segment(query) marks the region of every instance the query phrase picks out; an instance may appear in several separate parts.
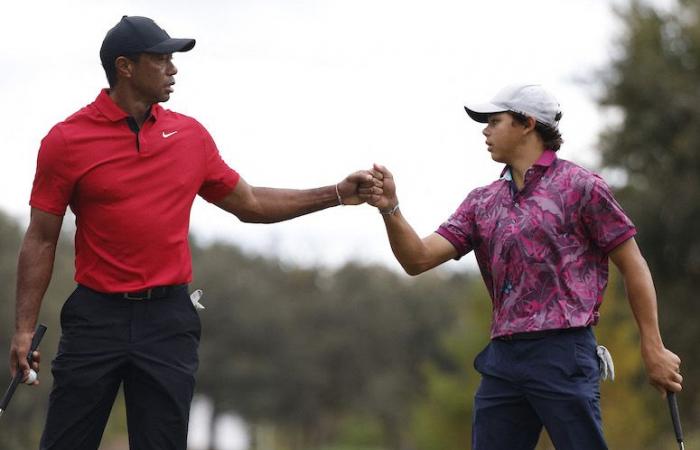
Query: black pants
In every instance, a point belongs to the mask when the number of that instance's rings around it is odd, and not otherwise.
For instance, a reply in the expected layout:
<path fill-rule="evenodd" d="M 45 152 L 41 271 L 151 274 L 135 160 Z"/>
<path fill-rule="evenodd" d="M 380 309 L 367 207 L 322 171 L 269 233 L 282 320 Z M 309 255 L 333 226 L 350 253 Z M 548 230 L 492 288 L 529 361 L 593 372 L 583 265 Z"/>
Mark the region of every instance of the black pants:
<path fill-rule="evenodd" d="M 50 397 L 46 423 L 41 442 L 41 450 L 97 450 L 119 387 L 123 382 L 126 406 L 130 448 L 134 450 L 186 450 L 190 404 L 194 388 L 194 376 L 198 366 L 197 352 L 201 329 L 198 315 L 190 301 L 186 286 L 179 287 L 166 298 L 143 300 L 129 300 L 99 293 L 79 285 L 63 306 L 61 313 L 62 334 L 56 358 L 51 364 L 54 383 Z"/>

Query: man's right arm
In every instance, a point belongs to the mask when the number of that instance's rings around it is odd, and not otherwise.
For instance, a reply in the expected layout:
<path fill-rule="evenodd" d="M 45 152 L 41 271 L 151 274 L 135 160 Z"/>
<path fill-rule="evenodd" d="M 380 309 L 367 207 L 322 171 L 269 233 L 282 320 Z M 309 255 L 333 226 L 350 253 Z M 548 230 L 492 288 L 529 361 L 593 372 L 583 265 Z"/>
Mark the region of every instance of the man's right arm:
<path fill-rule="evenodd" d="M 367 202 L 379 209 L 383 216 L 391 248 L 397 260 L 409 275 L 417 275 L 433 268 L 457 256 L 457 250 L 448 240 L 436 233 L 427 236 L 421 239 L 402 214 L 398 206 L 398 199 L 396 193 L 396 189 L 392 174 L 383 166 L 375 164 L 373 170 L 375 176 L 383 181 L 383 195 L 375 195 Z"/>
<path fill-rule="evenodd" d="M 23 240 L 18 260 L 15 325 L 15 332 L 12 340 L 10 352 L 10 371 L 13 377 L 18 364 L 26 376 L 29 369 L 26 358 L 37 321 L 42 300 L 50 281 L 52 274 L 56 248 L 62 224 L 63 217 L 32 208 L 29 226 Z"/>

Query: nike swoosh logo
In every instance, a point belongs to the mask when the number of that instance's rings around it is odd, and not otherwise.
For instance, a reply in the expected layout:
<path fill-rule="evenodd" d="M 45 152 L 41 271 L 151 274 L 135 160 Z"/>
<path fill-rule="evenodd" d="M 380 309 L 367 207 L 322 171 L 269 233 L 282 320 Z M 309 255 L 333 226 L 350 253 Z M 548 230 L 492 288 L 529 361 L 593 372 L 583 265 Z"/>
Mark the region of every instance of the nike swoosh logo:
<path fill-rule="evenodd" d="M 178 133 L 178 131 L 174 131 L 167 133 L 164 130 L 162 133 L 162 137 L 167 139 L 168 138 L 177 133 Z"/>

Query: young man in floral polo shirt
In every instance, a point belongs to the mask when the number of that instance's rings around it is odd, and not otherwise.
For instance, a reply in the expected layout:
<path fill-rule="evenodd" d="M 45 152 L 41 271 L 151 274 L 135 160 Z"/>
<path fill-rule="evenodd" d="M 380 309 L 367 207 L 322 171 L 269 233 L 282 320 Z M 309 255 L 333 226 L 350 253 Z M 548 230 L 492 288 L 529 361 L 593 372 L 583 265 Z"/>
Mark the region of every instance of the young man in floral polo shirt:
<path fill-rule="evenodd" d="M 555 98 L 538 85 L 517 85 L 504 88 L 489 103 L 464 107 L 472 119 L 487 124 L 483 131 L 492 160 L 506 164 L 499 179 L 470 193 L 453 215 L 430 235 L 421 240 L 401 213 L 392 174 L 380 164 L 374 167 L 375 176 L 383 181 L 383 194 L 370 202 L 382 212 L 392 250 L 406 272 L 414 276 L 473 250 L 493 304 L 490 344 L 475 358 L 475 367 L 483 377 L 475 396 L 472 447 L 478 450 L 533 450 L 544 425 L 558 450 L 594 450 L 607 448 L 602 432 L 599 402 L 599 366 L 592 327 L 599 321 L 599 309 L 608 279 L 608 258 L 620 269 L 641 337 L 641 351 L 651 384 L 664 393 L 681 391 L 680 358 L 664 347 L 658 327 L 656 297 L 651 275 L 634 239 L 636 229 L 599 176 L 572 163 L 558 158 L 556 152 L 563 142 L 557 126 L 562 115 Z"/>

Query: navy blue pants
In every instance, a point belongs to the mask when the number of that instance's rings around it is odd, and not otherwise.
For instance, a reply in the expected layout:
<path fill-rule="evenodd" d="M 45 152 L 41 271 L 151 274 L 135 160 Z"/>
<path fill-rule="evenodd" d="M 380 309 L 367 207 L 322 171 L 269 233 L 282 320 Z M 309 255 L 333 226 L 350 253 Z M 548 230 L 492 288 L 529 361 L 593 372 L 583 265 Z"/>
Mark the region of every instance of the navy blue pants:
<path fill-rule="evenodd" d="M 475 359 L 474 366 L 483 377 L 475 396 L 473 423 L 472 446 L 473 450 L 533 450 L 544 425 L 557 450 L 606 450 L 607 446 L 603 437 L 599 401 L 599 366 L 596 351 L 596 340 L 590 328 L 583 328 L 531 340 L 491 341 Z"/>
<path fill-rule="evenodd" d="M 187 432 L 190 405 L 194 388 L 194 376 L 198 366 L 197 352 L 201 329 L 198 315 L 190 301 L 186 286 L 181 286 L 164 298 L 144 300 L 128 300 L 98 293 L 79 285 L 61 309 L 62 334 L 56 358 L 51 364 L 54 383 L 50 396 L 46 423 L 41 442 L 41 450 L 97 450 L 119 387 L 122 383 L 125 397 L 130 448 L 141 450 L 186 450 Z"/>

